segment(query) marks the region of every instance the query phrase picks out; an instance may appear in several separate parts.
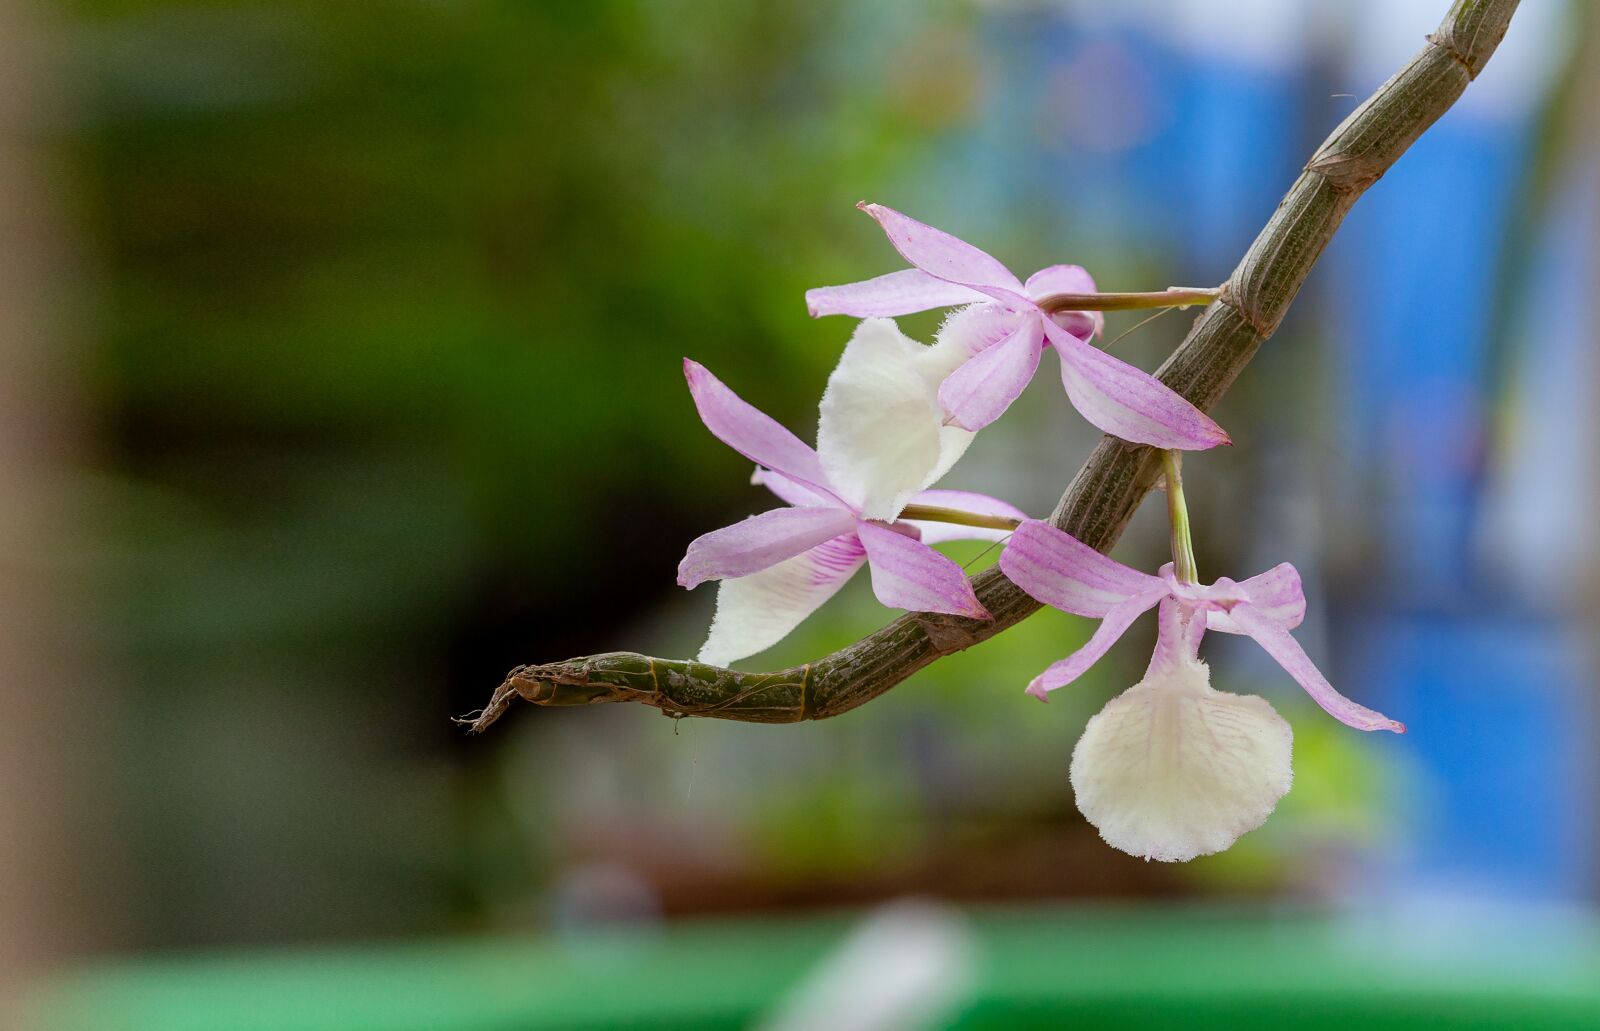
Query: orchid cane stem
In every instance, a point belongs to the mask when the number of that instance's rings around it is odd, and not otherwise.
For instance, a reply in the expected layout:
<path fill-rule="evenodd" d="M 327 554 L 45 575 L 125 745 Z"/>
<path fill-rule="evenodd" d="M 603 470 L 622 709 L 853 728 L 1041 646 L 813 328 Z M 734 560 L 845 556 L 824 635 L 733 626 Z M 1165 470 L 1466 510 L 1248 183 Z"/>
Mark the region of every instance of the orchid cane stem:
<path fill-rule="evenodd" d="M 917 520 L 949 523 L 984 528 L 1007 530 L 1015 530 L 1020 524 L 1020 520 L 1009 517 L 967 512 L 941 506 L 911 504 L 904 507 L 898 518 L 902 520 Z"/>
<path fill-rule="evenodd" d="M 1423 49 L 1340 123 L 1313 155 L 1216 297 L 1199 315 L 1185 340 L 1156 373 L 1158 379 L 1204 411 L 1214 406 L 1278 324 L 1351 207 L 1461 95 L 1495 52 L 1518 5 L 1518 0 L 1456 0 Z M 490 725 L 518 696 L 541 706 L 636 700 L 674 716 L 696 715 L 756 722 L 792 722 L 838 715 L 873 699 L 945 655 L 971 647 L 1015 625 L 1041 607 L 994 567 L 974 577 L 975 595 L 994 618 L 988 621 L 924 613 L 907 613 L 866 638 L 814 662 L 770 673 L 750 673 L 683 660 L 657 659 L 631 653 L 611 653 L 513 669 L 481 712 L 462 720 L 478 731 Z M 1161 472 L 1156 450 L 1105 436 L 1065 490 L 1050 523 L 1100 551 L 1109 551 Z M 1476 217 L 1464 198 L 1455 217 Z"/>
<path fill-rule="evenodd" d="M 1197 567 L 1193 551 L 1192 538 L 1181 474 L 1182 452 L 1164 449 L 1161 453 L 1162 470 L 1166 486 L 1171 537 L 1171 545 L 1177 580 L 1181 583 L 1190 584 L 1198 583 Z"/>

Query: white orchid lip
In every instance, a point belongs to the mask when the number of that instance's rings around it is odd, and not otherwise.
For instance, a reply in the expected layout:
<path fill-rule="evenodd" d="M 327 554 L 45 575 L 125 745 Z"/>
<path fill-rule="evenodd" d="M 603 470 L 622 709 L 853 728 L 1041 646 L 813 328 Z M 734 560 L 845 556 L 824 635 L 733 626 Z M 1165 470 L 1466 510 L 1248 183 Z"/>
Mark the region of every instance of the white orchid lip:
<path fill-rule="evenodd" d="M 1210 686 L 1208 666 L 1172 644 L 1158 645 L 1157 659 L 1140 682 L 1109 702 L 1088 724 L 1073 753 L 1069 774 L 1079 809 L 1110 846 L 1146 860 L 1181 862 L 1227 849 L 1244 834 L 1262 825 L 1292 785 L 1292 729 L 1263 698 L 1220 692 Z M 1168 632 L 1176 602 L 1163 603 L 1163 636 Z"/>

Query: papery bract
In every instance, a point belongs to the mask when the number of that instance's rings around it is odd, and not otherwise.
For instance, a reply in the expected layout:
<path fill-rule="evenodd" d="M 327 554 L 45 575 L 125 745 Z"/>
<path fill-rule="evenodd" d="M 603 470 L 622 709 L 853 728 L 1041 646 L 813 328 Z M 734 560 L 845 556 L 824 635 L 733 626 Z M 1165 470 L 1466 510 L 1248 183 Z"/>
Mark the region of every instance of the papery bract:
<path fill-rule="evenodd" d="M 1023 284 L 995 258 L 966 242 L 881 205 L 864 204 L 860 207 L 877 220 L 895 247 L 915 268 L 856 283 L 807 291 L 811 315 L 845 314 L 861 317 L 895 315 L 960 304 L 972 305 L 949 319 L 929 360 L 935 365 L 957 359 L 942 375 L 937 394 L 947 422 L 974 432 L 998 418 L 1030 382 L 1047 343 L 1061 360 L 1063 384 L 1073 404 L 1094 426 L 1131 442 L 1171 449 L 1202 450 L 1230 441 L 1214 421 L 1153 377 L 1105 353 L 1088 342 L 1091 335 L 1103 332 L 1103 315 L 1083 312 L 1048 312 L 1038 303 L 1053 294 L 1094 291 L 1093 279 L 1079 266 L 1060 265 L 1041 270 Z"/>
<path fill-rule="evenodd" d="M 716 436 L 759 465 L 753 478 L 792 507 L 770 510 L 692 541 L 679 568 L 679 583 L 688 588 L 710 579 L 722 579 L 711 632 L 698 658 L 721 665 L 771 647 L 830 597 L 865 563 L 871 568 L 874 595 L 888 607 L 989 619 L 961 568 L 923 539 L 993 538 L 993 530 L 930 524 L 896 518 L 909 501 L 949 507 L 956 498 L 966 510 L 1023 519 L 1022 513 L 996 498 L 958 492 L 924 490 L 965 448 L 971 434 L 939 426 L 932 387 L 908 364 L 911 346 L 886 319 L 864 321 L 831 380 L 821 411 L 818 451 L 812 450 L 786 429 L 739 398 L 702 366 L 685 359 L 685 374 L 700 417 Z M 886 433 L 885 420 L 916 424 L 921 437 Z"/>

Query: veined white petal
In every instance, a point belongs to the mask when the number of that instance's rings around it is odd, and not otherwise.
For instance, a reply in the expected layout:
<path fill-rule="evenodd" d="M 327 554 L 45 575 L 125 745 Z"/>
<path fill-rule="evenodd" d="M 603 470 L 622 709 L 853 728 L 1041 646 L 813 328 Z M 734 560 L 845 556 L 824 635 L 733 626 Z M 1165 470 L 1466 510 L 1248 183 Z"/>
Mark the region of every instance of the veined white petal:
<path fill-rule="evenodd" d="M 853 533 L 839 536 L 798 555 L 752 575 L 720 581 L 713 624 L 698 657 L 699 661 L 722 666 L 774 646 L 833 595 L 865 563 L 865 550 Z"/>
<path fill-rule="evenodd" d="M 891 319 L 863 319 L 831 376 L 820 406 L 818 449 L 822 467 L 833 488 L 865 518 L 892 520 L 915 492 L 928 485 L 954 445 L 946 445 L 937 397 L 916 366 L 925 347 L 902 334 Z"/>
<path fill-rule="evenodd" d="M 1292 730 L 1263 698 L 1215 691 L 1210 685 L 1207 665 L 1196 660 L 1184 659 L 1152 669 L 1145 679 L 1107 704 L 1088 724 L 1073 753 L 1070 776 L 1080 810 L 1111 846 L 1138 857 L 1167 861 L 1185 861 L 1224 850 L 1245 833 L 1263 824 L 1292 783 Z"/>

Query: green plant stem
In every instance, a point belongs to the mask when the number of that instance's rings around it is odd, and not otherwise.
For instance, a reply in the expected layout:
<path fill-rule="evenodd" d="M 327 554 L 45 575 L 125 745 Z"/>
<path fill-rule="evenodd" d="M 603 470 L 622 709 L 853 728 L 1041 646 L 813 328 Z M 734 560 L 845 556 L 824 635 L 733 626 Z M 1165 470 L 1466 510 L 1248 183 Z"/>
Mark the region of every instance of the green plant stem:
<path fill-rule="evenodd" d="M 1224 285 L 1217 300 L 1200 313 L 1185 340 L 1158 370 L 1158 379 L 1205 411 L 1214 405 L 1278 325 L 1335 231 L 1356 201 L 1462 93 L 1495 51 L 1517 6 L 1517 0 L 1457 0 L 1422 50 L 1336 127 L 1312 157 Z M 993 567 L 974 577 L 974 592 L 993 618 L 985 621 L 927 613 L 906 614 L 865 638 L 817 661 L 771 673 L 746 673 L 689 661 L 657 659 L 631 653 L 612 653 L 513 669 L 481 712 L 463 721 L 480 731 L 491 723 L 519 696 L 541 706 L 633 701 L 656 706 L 669 716 L 706 716 L 758 722 L 792 722 L 838 715 L 873 699 L 941 657 L 986 641 L 1036 611 L 1039 605 Z M 1160 473 L 1159 451 L 1104 436 L 1067 488 L 1049 521 L 1098 550 L 1109 551 Z M 1463 199 L 1456 218 L 1476 217 Z"/>
<path fill-rule="evenodd" d="M 1176 576 L 1180 583 L 1191 584 L 1199 582 L 1181 473 L 1182 453 L 1165 449 L 1161 454 L 1161 467 L 1167 496 L 1172 552 Z"/>

